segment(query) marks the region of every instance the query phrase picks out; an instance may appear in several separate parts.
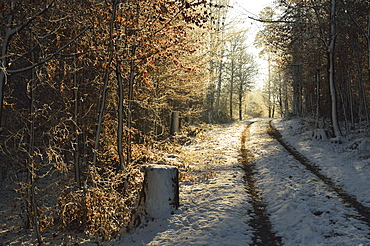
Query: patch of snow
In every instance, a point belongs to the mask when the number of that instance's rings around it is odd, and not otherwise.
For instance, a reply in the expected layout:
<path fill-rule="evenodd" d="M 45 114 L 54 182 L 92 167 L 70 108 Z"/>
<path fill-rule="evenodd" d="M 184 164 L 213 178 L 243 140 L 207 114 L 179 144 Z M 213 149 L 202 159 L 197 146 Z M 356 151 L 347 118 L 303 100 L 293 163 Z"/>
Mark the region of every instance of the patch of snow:
<path fill-rule="evenodd" d="M 176 190 L 177 186 L 174 182 L 177 178 L 177 168 L 172 166 L 164 165 L 155 165 L 153 164 L 146 167 L 146 176 L 145 199 L 145 211 L 148 215 L 150 217 L 155 219 L 168 217 L 172 213 L 176 210 L 175 197 L 177 192 Z"/>
<path fill-rule="evenodd" d="M 232 245 L 247 245 L 252 243 L 253 229 L 247 224 L 251 219 L 247 212 L 252 210 L 244 185 L 243 177 L 244 171 L 239 165 L 240 135 L 246 124 L 234 124 L 226 127 L 218 126 L 207 132 L 207 138 L 185 147 L 186 151 L 197 156 L 191 168 L 198 171 L 217 170 L 211 178 L 194 182 L 184 182 L 180 184 L 180 208 L 168 219 L 150 221 L 145 225 L 137 229 L 133 235 L 125 235 L 120 241 L 108 243 L 112 245 L 213 245 L 217 246 Z"/>
<path fill-rule="evenodd" d="M 351 141 L 344 138 L 342 138 L 343 144 L 333 143 L 327 140 L 306 139 L 302 140 L 302 132 L 297 126 L 302 124 L 302 121 L 298 119 L 288 120 L 284 120 L 278 119 L 273 121 L 275 126 L 281 133 L 286 141 L 313 162 L 319 166 L 324 174 L 332 179 L 335 183 L 339 185 L 348 193 L 356 197 L 359 202 L 368 207 L 370 207 L 370 194 L 369 190 L 370 184 L 370 156 L 363 155 L 357 151 L 346 148 L 351 145 Z M 355 137 L 360 139 L 362 135 L 360 134 L 359 136 Z M 306 148 L 309 144 L 313 148 Z M 366 141 L 361 139 L 361 143 Z M 287 129 L 292 129 L 289 131 L 285 130 Z"/>
<path fill-rule="evenodd" d="M 267 210 L 270 215 L 271 221 L 278 235 L 282 237 L 284 245 L 352 245 L 369 244 L 370 240 L 368 237 L 369 229 L 365 223 L 354 219 L 358 215 L 354 209 L 350 209 L 341 203 L 336 193 L 328 189 L 315 175 L 310 172 L 289 154 L 273 139 L 266 133 L 268 124 L 257 124 L 252 126 L 254 134 L 251 136 L 250 145 L 255 155 L 255 162 L 257 173 L 258 186 L 262 191 L 262 196 L 267 204 Z M 300 144 L 297 141 L 296 146 L 302 149 L 310 143 Z M 314 151 L 314 146 L 311 146 L 310 150 Z M 300 134 L 295 134 L 296 139 Z M 261 148 L 265 151 L 260 152 Z"/>
<path fill-rule="evenodd" d="M 252 245 L 253 230 L 249 224 L 253 209 L 250 203 L 251 199 L 244 188 L 243 173 L 238 160 L 242 132 L 249 122 L 241 122 L 229 125 L 217 126 L 207 132 L 207 139 L 198 140 L 185 148 L 191 168 L 198 172 L 212 170 L 216 172 L 210 179 L 193 182 L 181 182 L 180 187 L 180 208 L 168 219 L 150 221 L 131 235 L 126 235 L 116 242 L 108 242 L 112 245 Z M 324 185 L 315 175 L 308 171 L 267 134 L 268 120 L 258 119 L 250 128 L 250 134 L 247 138 L 246 145 L 254 157 L 257 185 L 263 200 L 267 205 L 267 210 L 274 230 L 282 239 L 284 245 L 370 245 L 369 228 L 364 222 L 356 219 L 358 215 L 354 209 L 346 207 L 338 198 L 337 194 Z M 274 120 L 273 122 L 288 142 L 313 162 L 319 165 L 323 173 L 331 178 L 365 205 L 370 207 L 370 196 L 369 161 L 356 158 L 356 152 L 347 148 L 343 144 L 333 143 L 328 139 L 312 139 L 312 128 L 297 120 L 286 121 Z"/>

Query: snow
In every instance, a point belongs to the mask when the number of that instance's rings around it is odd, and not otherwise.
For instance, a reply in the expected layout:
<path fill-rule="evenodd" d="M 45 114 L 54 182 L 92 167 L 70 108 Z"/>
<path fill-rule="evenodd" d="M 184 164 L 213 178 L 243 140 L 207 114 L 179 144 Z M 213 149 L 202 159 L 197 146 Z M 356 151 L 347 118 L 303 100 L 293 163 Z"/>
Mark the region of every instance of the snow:
<path fill-rule="evenodd" d="M 324 174 L 332 178 L 334 182 L 342 187 L 345 191 L 354 196 L 365 206 L 370 207 L 370 194 L 367 187 L 370 187 L 370 146 L 366 144 L 370 138 L 363 138 L 366 133 L 354 134 L 351 133 L 347 134 L 347 140 L 342 138 L 343 142 L 342 144 L 333 143 L 329 140 L 325 141 L 308 138 L 310 130 L 308 129 L 299 130 L 304 127 L 298 119 L 288 121 L 277 120 L 275 124 L 282 134 L 285 140 L 287 141 L 309 159 L 320 167 Z"/>
<path fill-rule="evenodd" d="M 114 241 L 106 242 L 98 242 L 93 240 L 81 242 L 80 245 L 166 245 L 170 246 L 179 245 L 254 245 L 253 208 L 249 191 L 244 179 L 245 172 L 242 167 L 240 153 L 242 131 L 251 123 L 244 147 L 253 155 L 253 168 L 257 187 L 266 207 L 266 211 L 276 236 L 281 238 L 283 245 L 323 245 L 370 245 L 370 229 L 355 209 L 342 203 L 337 193 L 302 165 L 267 133 L 269 119 L 255 119 L 253 120 L 224 125 L 213 125 L 208 127 L 203 134 L 194 138 L 191 144 L 183 147 L 181 154 L 169 157 L 166 163 L 179 162 L 190 169 L 189 178 L 180 182 L 180 207 L 172 214 L 144 222 L 131 234 L 123 234 Z M 365 206 L 370 207 L 370 142 L 366 131 L 348 132 L 339 143 L 327 138 L 315 139 L 314 125 L 310 120 L 295 119 L 291 120 L 273 119 L 272 123 L 281 133 L 285 142 L 292 146 L 321 169 L 321 173 L 325 175 Z"/>
<path fill-rule="evenodd" d="M 274 230 L 277 236 L 282 238 L 283 245 L 370 245 L 370 229 L 366 223 L 356 218 L 360 217 L 354 209 L 343 204 L 336 193 L 321 181 L 296 160 L 275 140 L 267 134 L 268 119 L 256 119 L 254 120 L 225 125 L 214 126 L 205 133 L 206 137 L 194 139 L 193 143 L 185 147 L 179 159 L 189 165 L 194 175 L 207 174 L 205 179 L 198 178 L 195 182 L 185 181 L 180 183 L 180 208 L 169 218 L 150 221 L 138 228 L 135 233 L 121 236 L 117 241 L 106 243 L 108 245 L 253 245 L 254 230 L 251 225 L 253 209 L 243 176 L 245 174 L 240 162 L 241 135 L 246 126 L 252 122 L 246 142 L 246 147 L 253 155 L 256 182 Z M 320 167 L 322 172 L 365 205 L 370 207 L 370 196 L 369 161 L 366 157 L 367 140 L 355 135 L 339 144 L 326 139 L 316 139 L 312 133 L 314 129 L 309 121 L 275 119 L 272 124 L 282 133 L 284 140 L 293 146 L 314 163 Z"/>
<path fill-rule="evenodd" d="M 317 177 L 300 164 L 291 156 L 273 139 L 266 133 L 268 124 L 257 124 L 253 126 L 254 131 L 249 143 L 254 151 L 257 173 L 258 186 L 263 192 L 264 201 L 268 204 L 267 209 L 268 213 L 271 214 L 270 219 L 278 235 L 282 237 L 284 245 L 357 245 L 370 243 L 368 236 L 369 230 L 365 224 L 353 218 L 357 215 L 354 209 L 348 208 L 340 202 L 336 193 L 328 189 L 324 183 L 319 181 Z M 307 138 L 305 144 L 299 141 L 302 134 L 288 134 L 283 129 L 298 129 L 286 127 L 280 120 L 278 125 L 287 141 L 294 145 L 298 149 L 303 151 L 307 145 L 311 145 L 310 151 L 315 154 L 315 148 Z M 327 152 L 321 152 L 323 157 L 325 155 L 325 160 L 328 161 Z M 319 144 L 320 141 L 311 140 Z"/>
<path fill-rule="evenodd" d="M 177 170 L 174 166 L 160 165 L 149 165 L 146 169 L 147 180 L 146 195 L 145 193 L 146 205 L 145 210 L 148 215 L 152 218 L 158 219 L 159 218 L 164 218 L 174 212 L 176 207 L 175 200 L 176 200 L 175 196 L 176 188 L 173 181 L 176 179 Z"/>
<path fill-rule="evenodd" d="M 186 151 L 192 153 L 196 158 L 191 160 L 196 162 L 196 166 L 191 167 L 198 172 L 211 172 L 215 177 L 207 179 L 202 179 L 201 182 L 188 182 L 180 184 L 180 207 L 171 218 L 163 220 L 150 221 L 145 227 L 139 228 L 135 234 L 131 235 L 127 235 L 120 241 L 114 243 L 118 245 L 216 245 L 246 245 L 252 242 L 252 237 L 251 228 L 248 224 L 249 218 L 247 211 L 252 209 L 248 196 L 244 187 L 243 176 L 243 170 L 239 167 L 238 152 L 240 148 L 240 131 L 246 125 L 242 124 L 237 124 L 226 127 L 217 127 L 207 134 L 210 138 L 205 140 L 199 140 L 194 144 L 188 146 Z"/>

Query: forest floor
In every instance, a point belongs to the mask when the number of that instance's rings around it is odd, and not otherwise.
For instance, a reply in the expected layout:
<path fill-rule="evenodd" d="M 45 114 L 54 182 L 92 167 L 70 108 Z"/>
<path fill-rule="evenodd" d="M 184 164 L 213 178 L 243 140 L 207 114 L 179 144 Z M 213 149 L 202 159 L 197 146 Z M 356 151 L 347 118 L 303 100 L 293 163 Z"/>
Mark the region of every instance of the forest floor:
<path fill-rule="evenodd" d="M 131 234 L 122 235 L 113 241 L 103 242 L 92 239 L 79 241 L 76 245 L 218 245 L 364 245 L 370 245 L 370 138 L 365 131 L 348 132 L 345 137 L 337 141 L 315 138 L 313 121 L 298 119 L 289 120 L 273 119 L 270 124 L 270 119 L 256 119 L 225 125 L 210 125 L 189 144 L 184 147 L 179 155 L 168 155 L 167 163 L 181 162 L 188 170 L 180 170 L 185 179 L 180 182 L 180 206 L 176 213 L 165 218 L 144 223 Z M 6 239 L 6 245 L 28 245 L 25 237 L 12 241 L 0 232 L 0 244 Z M 58 241 L 50 241 L 57 245 Z"/>
<path fill-rule="evenodd" d="M 251 121 L 239 122 L 228 125 L 213 125 L 204 135 L 185 148 L 179 159 L 188 163 L 194 175 L 205 174 L 206 179 L 199 179 L 195 182 L 182 182 L 181 187 L 181 205 L 178 211 L 167 219 L 152 221 L 141 227 L 134 234 L 125 236 L 118 241 L 107 243 L 113 245 L 291 245 L 370 245 L 369 213 L 370 203 L 370 163 L 369 154 L 370 146 L 364 132 L 356 132 L 350 133 L 338 143 L 329 139 L 314 139 L 313 134 L 314 125 L 311 121 L 295 120 L 273 120 L 272 125 L 282 134 L 284 142 L 301 153 L 300 157 L 295 157 L 284 148 L 276 139 L 267 119 L 257 119 Z"/>

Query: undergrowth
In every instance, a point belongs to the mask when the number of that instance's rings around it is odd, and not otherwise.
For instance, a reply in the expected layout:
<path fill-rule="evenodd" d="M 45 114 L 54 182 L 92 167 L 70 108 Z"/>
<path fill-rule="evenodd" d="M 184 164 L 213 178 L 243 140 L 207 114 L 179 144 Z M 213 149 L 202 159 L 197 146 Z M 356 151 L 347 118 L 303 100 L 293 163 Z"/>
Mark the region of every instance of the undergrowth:
<path fill-rule="evenodd" d="M 62 230 L 66 233 L 73 231 L 80 232 L 93 237 L 98 237 L 103 241 L 115 239 L 119 234 L 131 231 L 130 224 L 130 220 L 137 207 L 138 200 L 142 187 L 144 177 L 143 172 L 143 167 L 148 164 L 161 162 L 168 165 L 174 165 L 179 168 L 180 180 L 193 181 L 197 180 L 196 176 L 188 172 L 188 166 L 180 161 L 174 162 L 166 161 L 166 155 L 180 153 L 182 144 L 188 143 L 192 139 L 185 133 L 172 138 L 160 141 L 156 141 L 151 139 L 147 139 L 144 144 L 135 144 L 132 149 L 133 163 L 124 170 L 117 170 L 112 167 L 101 165 L 99 167 L 89 166 L 86 176 L 86 180 L 82 188 L 77 188 L 73 183 L 64 187 L 58 201 L 59 208 L 58 215 L 59 224 Z M 210 178 L 213 174 L 209 173 L 201 175 L 201 178 Z"/>

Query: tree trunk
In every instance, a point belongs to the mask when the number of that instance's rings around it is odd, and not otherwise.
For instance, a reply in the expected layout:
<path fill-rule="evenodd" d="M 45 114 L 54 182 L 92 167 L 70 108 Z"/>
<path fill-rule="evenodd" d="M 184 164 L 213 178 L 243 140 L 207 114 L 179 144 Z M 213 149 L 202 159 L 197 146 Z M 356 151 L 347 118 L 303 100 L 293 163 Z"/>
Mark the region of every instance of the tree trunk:
<path fill-rule="evenodd" d="M 129 229 L 133 230 L 140 225 L 143 215 L 147 220 L 168 218 L 179 206 L 179 193 L 178 174 L 178 170 L 175 166 L 159 165 L 150 165 L 146 167 L 142 191 L 139 199 L 136 213 L 132 215 L 131 221 Z"/>
<path fill-rule="evenodd" d="M 316 73 L 316 121 L 316 127 L 319 127 L 319 120 L 321 115 L 320 112 L 320 89 L 321 91 L 320 85 L 321 87 L 320 83 L 321 75 L 320 70 L 317 70 Z"/>
<path fill-rule="evenodd" d="M 170 131 L 170 135 L 172 135 L 172 136 L 179 133 L 180 124 L 179 123 L 179 111 L 173 111 L 171 114 L 171 120 Z"/>
<path fill-rule="evenodd" d="M 363 80 L 363 75 L 360 58 L 358 52 L 356 52 L 358 76 L 358 84 L 360 101 L 360 105 L 359 107 L 364 110 L 367 125 L 369 125 L 369 116 L 367 106 L 366 92 Z M 361 116 L 362 118 L 362 115 Z"/>
<path fill-rule="evenodd" d="M 350 109 L 351 125 L 352 130 L 355 126 L 354 108 L 353 91 L 352 92 L 351 82 L 349 78 L 350 78 L 350 71 L 347 71 L 347 81 L 348 85 L 347 88 L 347 92 L 346 92 L 349 96 L 349 105 Z"/>
<path fill-rule="evenodd" d="M 332 123 L 334 134 L 335 137 L 339 137 L 343 135 L 342 134 L 339 126 L 337 108 L 337 98 L 335 86 L 334 77 L 334 50 L 330 48 L 329 51 L 329 80 L 331 99 L 331 104 L 332 108 L 331 113 L 332 119 Z"/>
<path fill-rule="evenodd" d="M 103 116 L 105 107 L 106 99 L 108 88 L 110 73 L 109 67 L 113 60 L 114 50 L 114 44 L 112 39 L 109 44 L 109 57 L 107 63 L 105 74 L 103 89 L 102 96 L 100 104 L 99 116 L 98 117 L 97 127 L 94 146 L 93 155 L 93 165 L 96 166 L 97 160 L 97 154 L 99 146 L 100 136 L 101 129 L 103 121 Z M 117 1 L 115 1 L 113 6 L 111 23 L 110 24 L 110 37 L 113 37 L 114 29 L 114 25 L 115 17 L 116 13 Z"/>
<path fill-rule="evenodd" d="M 233 89 L 234 85 L 234 60 L 232 57 L 231 62 L 231 71 L 230 86 L 229 103 L 230 108 L 229 109 L 229 113 L 231 118 L 233 118 L 233 93 L 234 87 Z"/>
<path fill-rule="evenodd" d="M 75 179 L 77 186 L 77 187 L 81 188 L 82 184 L 81 185 L 80 165 L 80 150 L 79 131 L 80 131 L 78 127 L 78 90 L 79 84 L 78 86 L 77 69 L 77 60 L 75 55 L 74 58 L 74 78 L 73 76 L 74 82 L 74 128 L 75 142 L 74 159 L 75 175 Z"/>
<path fill-rule="evenodd" d="M 97 154 L 99 146 L 100 136 L 101 129 L 103 121 L 103 115 L 105 107 L 107 92 L 108 91 L 109 73 L 108 68 L 106 71 L 104 84 L 103 87 L 102 98 L 101 98 L 99 114 L 98 118 L 97 127 L 94 145 L 93 156 L 93 165 L 96 166 L 97 160 Z M 108 62 L 109 63 L 111 63 L 112 59 L 112 56 Z"/>
<path fill-rule="evenodd" d="M 284 105 L 285 111 L 285 115 L 289 115 L 289 98 L 288 91 L 288 87 L 287 83 L 284 83 L 284 90 L 285 96 Z"/>
<path fill-rule="evenodd" d="M 6 80 L 8 64 L 7 57 L 7 51 L 10 40 L 15 31 L 9 28 L 5 30 L 1 51 L 0 73 L 0 132 L 3 130 L 2 125 L 3 104 L 4 93 L 4 89 Z M 10 27 L 13 21 L 12 16 L 9 16 L 8 24 Z"/>
<path fill-rule="evenodd" d="M 336 137 L 341 137 L 342 135 L 339 125 L 338 119 L 337 106 L 337 98 L 335 86 L 334 75 L 334 51 L 336 39 L 336 21 L 335 17 L 336 5 L 336 0 L 331 0 L 331 25 L 330 30 L 331 36 L 330 43 L 328 47 L 329 59 L 329 82 L 331 98 L 332 112 L 331 110 L 332 120 L 332 124 L 335 138 Z"/>
<path fill-rule="evenodd" d="M 345 83 L 342 87 L 339 83 L 339 86 L 338 91 L 341 102 L 340 104 L 342 105 L 343 114 L 345 126 L 345 127 L 347 130 L 349 125 L 348 122 L 347 114 L 346 105 L 348 102 L 345 92 L 346 91 L 346 87 Z M 343 80 L 346 80 L 344 77 Z"/>
<path fill-rule="evenodd" d="M 27 170 L 28 168 L 27 182 L 28 186 L 27 191 L 27 199 L 28 221 L 29 225 L 26 225 L 30 228 L 33 227 L 37 237 L 39 245 L 42 243 L 39 220 L 38 219 L 38 214 L 36 200 L 35 195 L 36 197 L 35 186 L 36 173 L 37 171 L 35 165 L 34 155 L 35 133 L 35 107 L 34 103 L 35 97 L 34 93 L 35 89 L 35 85 L 36 77 L 34 69 L 32 71 L 32 77 L 30 83 L 29 91 L 30 101 L 30 131 L 28 151 L 28 161 Z M 32 62 L 35 62 L 35 56 L 32 57 Z"/>
<path fill-rule="evenodd" d="M 178 170 L 176 167 L 163 165 L 151 165 L 146 168 L 145 172 L 144 185 L 143 184 L 145 196 L 144 202 L 145 206 L 145 210 L 148 215 L 153 218 L 160 218 L 165 217 L 169 215 L 175 211 L 179 206 L 179 195 L 178 174 Z"/>
<path fill-rule="evenodd" d="M 368 53 L 368 69 L 370 73 L 370 12 L 369 10 L 368 19 L 368 26 L 367 35 L 366 39 L 367 37 Z"/>
<path fill-rule="evenodd" d="M 293 82 L 293 113 L 298 116 L 302 116 L 302 92 L 301 75 L 300 66 L 302 65 L 293 64 L 294 75 Z"/>
<path fill-rule="evenodd" d="M 242 84 L 239 86 L 241 87 L 239 93 L 239 119 L 241 122 L 242 118 L 242 105 L 243 97 L 242 92 L 243 94 L 242 89 Z"/>
<path fill-rule="evenodd" d="M 118 153 L 120 166 L 121 170 L 125 170 L 124 162 L 123 149 L 123 141 L 122 143 L 123 137 L 123 105 L 124 93 L 122 77 L 119 63 L 117 63 L 116 66 L 116 72 L 118 87 L 118 101 L 119 99 L 118 106 L 118 128 L 117 139 Z"/>
<path fill-rule="evenodd" d="M 223 66 L 223 62 L 221 58 L 219 66 L 218 80 L 217 85 L 217 89 L 216 106 L 216 111 L 219 111 L 220 109 L 221 90 L 222 84 L 222 76 Z M 223 51 L 221 57 L 222 58 L 223 56 Z"/>
<path fill-rule="evenodd" d="M 134 88 L 135 73 L 135 69 L 134 60 L 132 59 L 130 63 L 130 73 L 129 82 L 128 100 L 127 119 L 127 126 L 128 130 L 127 143 L 127 154 L 126 152 L 127 158 L 127 165 L 130 165 L 131 161 L 131 157 L 132 133 L 132 107 Z M 136 56 L 135 55 L 135 51 L 136 47 L 132 45 L 132 57 Z"/>
<path fill-rule="evenodd" d="M 272 107 L 271 100 L 272 102 L 271 97 L 272 99 L 271 90 L 271 68 L 270 53 L 268 56 L 268 78 L 267 76 L 268 82 L 267 86 L 268 98 L 268 116 L 270 119 L 272 114 L 272 110 L 271 105 Z"/>

